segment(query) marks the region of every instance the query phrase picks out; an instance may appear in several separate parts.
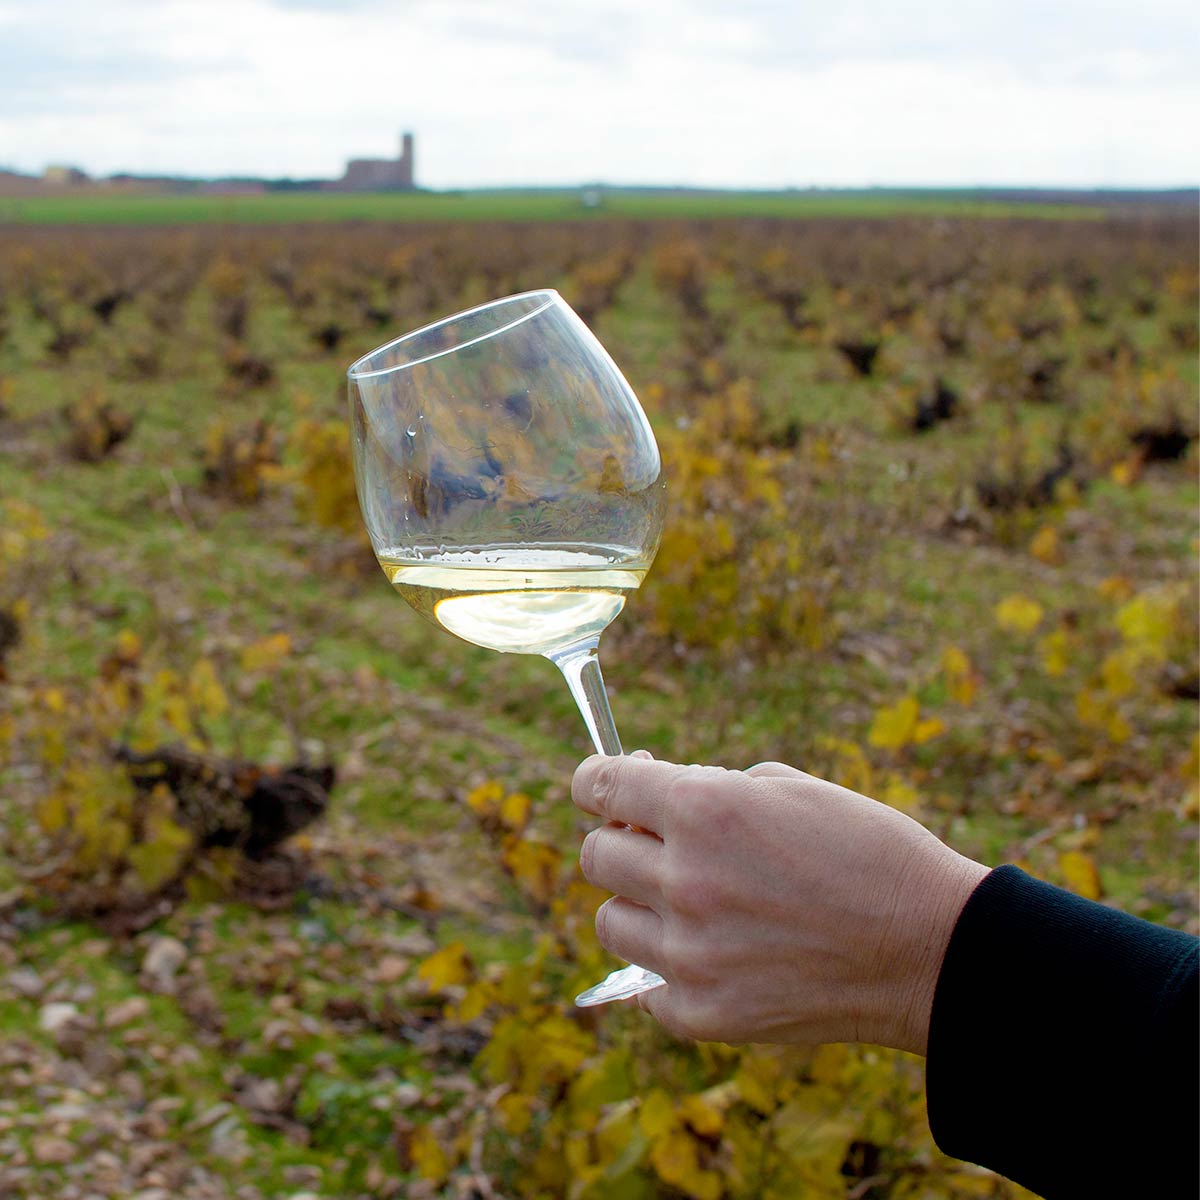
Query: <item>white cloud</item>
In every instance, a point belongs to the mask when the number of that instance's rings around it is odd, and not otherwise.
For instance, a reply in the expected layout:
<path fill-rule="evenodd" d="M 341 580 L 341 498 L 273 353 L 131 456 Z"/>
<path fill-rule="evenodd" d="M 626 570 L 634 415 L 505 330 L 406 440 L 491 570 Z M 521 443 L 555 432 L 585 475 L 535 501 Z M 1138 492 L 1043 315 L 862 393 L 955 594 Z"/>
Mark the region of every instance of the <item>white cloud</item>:
<path fill-rule="evenodd" d="M 49 161 L 75 162 L 98 174 L 121 170 L 335 176 L 348 156 L 391 156 L 402 127 L 417 131 L 419 181 L 434 187 L 589 180 L 755 186 L 886 183 L 1108 184 L 1168 185 L 1200 179 L 1200 156 L 1193 133 L 1200 110 L 1194 73 L 1197 18 L 1177 0 L 1154 0 L 1136 10 L 1107 0 L 1009 3 L 847 0 L 836 10 L 796 0 L 745 0 L 735 8 L 720 0 L 537 0 L 411 0 L 403 6 L 381 0 L 111 0 L 104 6 L 66 0 L 41 9 L 0 3 L 0 161 L 36 171 Z"/>

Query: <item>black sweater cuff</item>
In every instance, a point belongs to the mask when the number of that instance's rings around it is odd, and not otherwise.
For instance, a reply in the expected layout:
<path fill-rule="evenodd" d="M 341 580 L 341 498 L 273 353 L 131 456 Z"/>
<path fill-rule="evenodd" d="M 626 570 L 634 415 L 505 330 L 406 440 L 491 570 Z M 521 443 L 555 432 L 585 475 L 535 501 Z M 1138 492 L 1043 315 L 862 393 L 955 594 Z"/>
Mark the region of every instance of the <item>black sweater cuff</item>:
<path fill-rule="evenodd" d="M 927 1059 L 927 1096 L 930 1125 L 937 1145 L 947 1154 L 992 1168 L 1050 1199 L 1198 1195 L 1196 1130 L 1200 1121 L 1200 955 L 1196 939 L 1088 901 L 1006 866 L 994 870 L 976 887 L 958 920 L 945 955 L 933 1001 Z"/>

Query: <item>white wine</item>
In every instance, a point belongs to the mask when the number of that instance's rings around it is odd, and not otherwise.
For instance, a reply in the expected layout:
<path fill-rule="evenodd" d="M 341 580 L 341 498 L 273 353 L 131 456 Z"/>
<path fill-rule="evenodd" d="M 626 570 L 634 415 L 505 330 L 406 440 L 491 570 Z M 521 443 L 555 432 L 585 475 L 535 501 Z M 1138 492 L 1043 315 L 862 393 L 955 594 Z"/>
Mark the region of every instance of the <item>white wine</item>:
<path fill-rule="evenodd" d="M 376 556 L 394 588 L 418 613 L 466 641 L 503 653 L 549 654 L 602 631 L 622 610 L 628 593 L 640 586 L 649 565 L 617 547 L 554 546 L 481 547 L 419 554 L 382 551 Z"/>

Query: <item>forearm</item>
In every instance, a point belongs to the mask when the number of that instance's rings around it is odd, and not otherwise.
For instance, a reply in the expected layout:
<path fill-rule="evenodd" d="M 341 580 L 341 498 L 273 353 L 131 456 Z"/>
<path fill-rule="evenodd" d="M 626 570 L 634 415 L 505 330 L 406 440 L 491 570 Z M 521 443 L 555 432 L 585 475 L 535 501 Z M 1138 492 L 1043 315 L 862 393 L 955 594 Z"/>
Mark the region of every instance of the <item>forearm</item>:
<path fill-rule="evenodd" d="M 950 940 L 932 1004 L 927 1069 L 929 1117 L 936 1142 L 946 1153 L 993 1168 L 1053 1200 L 1071 1197 L 1196 1195 L 1197 1100 L 1197 943 L 1193 937 L 1149 924 L 1039 882 L 1010 866 L 993 871 L 970 896 Z"/>

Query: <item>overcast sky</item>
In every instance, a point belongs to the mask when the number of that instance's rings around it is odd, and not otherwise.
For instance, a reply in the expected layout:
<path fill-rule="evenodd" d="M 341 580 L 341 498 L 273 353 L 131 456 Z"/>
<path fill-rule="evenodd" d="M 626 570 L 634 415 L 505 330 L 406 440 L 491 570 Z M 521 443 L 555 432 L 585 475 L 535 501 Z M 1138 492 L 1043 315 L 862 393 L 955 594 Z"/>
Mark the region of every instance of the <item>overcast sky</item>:
<path fill-rule="evenodd" d="M 874 184 L 1194 185 L 1200 178 L 1200 4 L 1179 0 L 735 0 L 15 0 L 0 0 L 0 165 L 38 173 L 49 163 L 75 164 L 96 175 L 120 171 L 315 177 L 339 176 L 348 157 L 393 157 L 402 128 L 416 133 L 418 182 L 430 187 L 607 181 L 757 187 Z"/>

